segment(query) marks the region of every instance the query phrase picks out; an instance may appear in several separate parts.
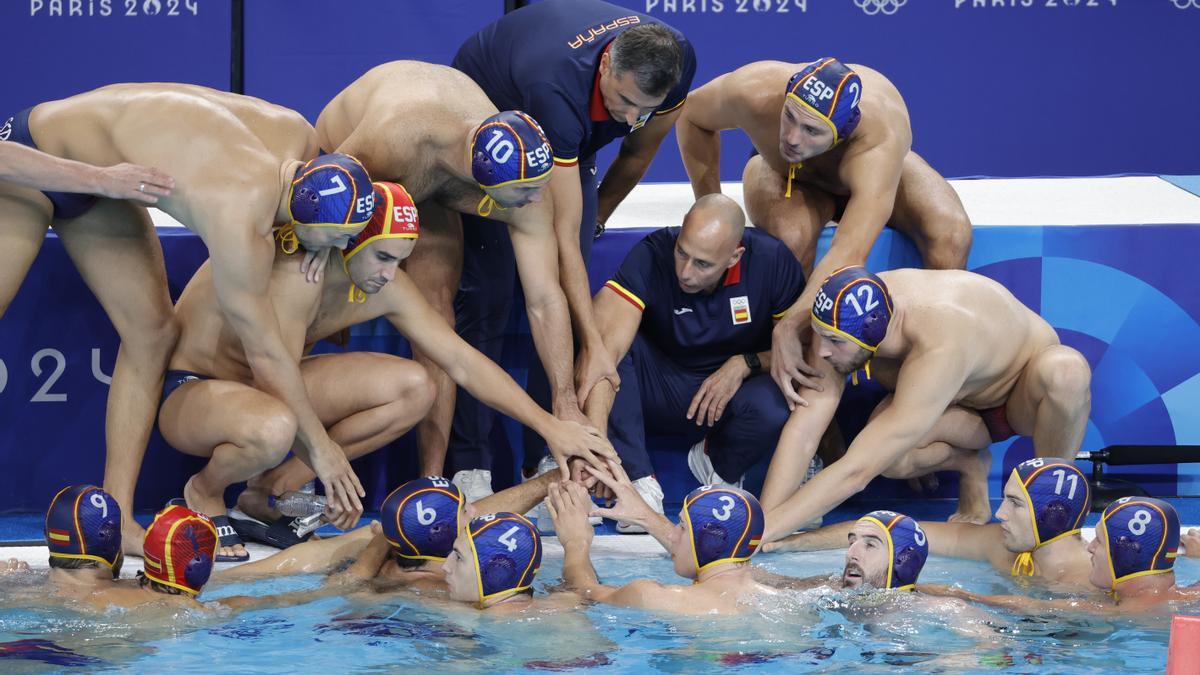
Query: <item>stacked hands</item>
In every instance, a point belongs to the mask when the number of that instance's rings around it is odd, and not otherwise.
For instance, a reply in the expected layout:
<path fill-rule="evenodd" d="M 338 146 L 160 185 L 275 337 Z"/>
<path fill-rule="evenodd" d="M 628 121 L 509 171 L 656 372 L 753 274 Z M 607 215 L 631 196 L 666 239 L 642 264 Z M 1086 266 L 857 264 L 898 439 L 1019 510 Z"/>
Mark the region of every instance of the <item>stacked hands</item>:
<path fill-rule="evenodd" d="M 564 547 L 590 543 L 594 529 L 587 519 L 591 516 L 600 516 L 624 523 L 646 526 L 650 520 L 661 517 L 650 508 L 641 497 L 621 465 L 609 459 L 605 469 L 597 469 L 590 465 L 576 463 L 572 468 L 572 479 L 550 484 L 545 502 L 554 523 L 556 534 Z M 605 501 L 606 507 L 597 507 L 592 500 L 593 495 Z"/>
<path fill-rule="evenodd" d="M 589 490 L 595 490 L 598 496 L 615 499 L 622 484 L 641 502 L 627 476 L 620 467 L 620 459 L 613 447 L 595 427 L 570 420 L 557 419 L 546 436 L 547 444 L 560 469 L 563 481 L 576 480 Z M 313 455 L 313 468 L 330 497 L 324 515 L 325 520 L 342 530 L 353 529 L 363 512 L 362 499 L 367 495 L 344 453 L 339 451 Z M 603 509 L 598 515 L 615 518 L 607 515 L 608 509 Z"/>

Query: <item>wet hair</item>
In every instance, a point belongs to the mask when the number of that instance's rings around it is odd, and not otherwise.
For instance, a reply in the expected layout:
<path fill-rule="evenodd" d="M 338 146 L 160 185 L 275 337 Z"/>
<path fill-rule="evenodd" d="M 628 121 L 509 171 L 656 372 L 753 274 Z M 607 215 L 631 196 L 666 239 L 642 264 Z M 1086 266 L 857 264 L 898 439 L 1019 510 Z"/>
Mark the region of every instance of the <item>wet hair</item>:
<path fill-rule="evenodd" d="M 73 570 L 96 568 L 101 568 L 100 563 L 94 560 L 74 558 L 49 557 L 49 568 Z"/>
<path fill-rule="evenodd" d="M 636 85 L 644 94 L 655 97 L 664 95 L 677 85 L 682 75 L 683 50 L 674 34 L 663 25 L 650 23 L 636 26 L 623 32 L 613 40 L 611 51 L 612 66 L 615 74 L 633 73 Z"/>
<path fill-rule="evenodd" d="M 181 589 L 152 580 L 139 571 L 138 576 L 139 587 L 144 588 L 148 587 L 153 591 L 170 595 L 190 595 Z"/>
<path fill-rule="evenodd" d="M 425 565 L 429 561 L 425 559 L 406 558 L 400 555 L 394 547 L 390 553 L 391 559 L 402 569 L 416 569 Z"/>
<path fill-rule="evenodd" d="M 111 572 L 113 579 L 119 578 L 123 562 L 123 555 L 119 553 L 118 554 L 115 564 L 111 567 L 103 565 L 96 560 L 79 558 L 68 558 L 57 556 L 49 556 L 49 567 L 53 569 L 73 570 L 88 569 L 107 569 Z"/>

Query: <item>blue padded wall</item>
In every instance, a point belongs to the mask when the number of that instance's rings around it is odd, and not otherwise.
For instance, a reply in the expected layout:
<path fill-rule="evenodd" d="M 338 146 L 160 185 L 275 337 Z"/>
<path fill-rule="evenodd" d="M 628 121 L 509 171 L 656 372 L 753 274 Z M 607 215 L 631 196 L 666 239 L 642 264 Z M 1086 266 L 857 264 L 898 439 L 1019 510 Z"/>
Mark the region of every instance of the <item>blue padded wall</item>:
<path fill-rule="evenodd" d="M 12 0 L 0 4 L 0 44 L 4 44 L 7 66 L 6 84 L 0 91 L 0 120 L 24 108 L 116 82 L 157 81 L 179 81 L 228 90 L 230 83 L 231 25 L 231 0 Z"/>

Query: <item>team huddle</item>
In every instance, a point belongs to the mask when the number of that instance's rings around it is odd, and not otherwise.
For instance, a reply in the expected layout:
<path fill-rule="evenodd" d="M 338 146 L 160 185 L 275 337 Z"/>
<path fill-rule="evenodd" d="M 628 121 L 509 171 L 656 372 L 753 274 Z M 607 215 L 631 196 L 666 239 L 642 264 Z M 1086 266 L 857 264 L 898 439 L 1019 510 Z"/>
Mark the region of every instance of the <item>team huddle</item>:
<path fill-rule="evenodd" d="M 184 84 L 116 84 L 14 114 L 0 157 L 0 314 L 13 300 L 51 225 L 122 340 L 107 404 L 104 486 L 67 486 L 52 499 L 44 522 L 54 585 L 93 608 L 192 605 L 206 583 L 303 572 L 330 572 L 319 590 L 220 600 L 231 610 L 302 603 L 328 594 L 425 592 L 482 609 L 518 607 L 570 610 L 587 601 L 690 614 L 732 614 L 781 592 L 825 586 L 919 592 L 925 602 L 985 613 L 987 604 L 1037 614 L 1081 605 L 917 585 L 929 553 L 983 560 L 1005 573 L 1103 593 L 1083 602 L 1088 611 L 1142 611 L 1194 593 L 1175 586 L 1172 567 L 1182 539 L 1175 509 L 1157 498 L 1127 498 L 1106 508 L 1090 545 L 1079 535 L 1092 501 L 1087 479 L 1072 463 L 1088 424 L 1091 370 L 1085 358 L 998 282 L 965 270 L 972 225 L 950 184 L 913 151 L 909 116 L 899 90 L 878 70 L 837 60 L 751 63 L 693 89 L 697 55 L 684 35 L 655 18 L 597 0 L 546 0 L 510 13 L 467 39 L 449 66 L 406 60 L 380 64 L 343 88 L 311 125 L 298 113 L 263 100 Z M 592 242 L 647 169 L 672 128 L 696 198 L 684 219 L 645 236 L 594 296 L 587 282 Z M 880 476 L 920 481 L 941 470 L 960 474 L 958 508 L 948 522 L 923 522 L 886 510 L 815 530 L 824 516 Z M 659 541 L 687 586 L 640 580 L 619 587 L 602 584 L 589 561 L 594 522 L 601 516 Z M 133 518 L 134 488 L 154 426 L 172 448 L 207 461 L 145 531 Z M 421 474 L 384 498 L 379 523 L 356 529 L 368 495 L 350 463 L 415 430 Z M 172 306 L 150 204 L 199 235 L 210 255 Z M 685 439 L 687 465 L 699 483 L 671 524 L 645 438 L 664 434 Z M 497 411 L 526 427 L 525 482 L 493 493 L 490 436 Z M 413 358 L 363 351 L 311 354 L 314 344 L 383 317 L 412 345 Z M 845 548 L 842 574 L 793 579 L 754 566 L 756 552 Z M 498 365 L 513 298 L 523 296 L 535 353 L 524 389 Z M 1011 470 L 994 524 L 987 490 L 991 444 L 1018 435 L 1032 438 L 1036 456 Z M 740 128 L 755 146 L 741 176 L 746 208 L 720 193 L 720 131 Z M 884 225 L 912 238 L 926 267 L 872 273 L 863 264 Z M 863 429 L 846 445 L 833 419 L 845 391 L 869 379 L 886 391 Z M 522 515 L 539 507 L 564 548 L 563 591 L 535 597 L 532 586 L 542 558 L 541 526 Z M 318 517 L 281 513 L 280 496 L 310 493 L 319 484 L 327 500 Z M 596 172 L 596 151 L 619 138 L 620 151 L 601 179 Z M 752 466 L 770 461 L 759 497 L 742 488 Z M 118 580 L 124 555 L 144 557 L 138 581 Z M 829 252 L 816 260 L 817 237 L 830 221 L 838 224 Z M 282 549 L 250 563 L 249 539 Z M 311 532 L 326 521 L 348 533 L 321 540 Z M 225 502 L 226 488 L 246 482 L 234 505 Z"/>

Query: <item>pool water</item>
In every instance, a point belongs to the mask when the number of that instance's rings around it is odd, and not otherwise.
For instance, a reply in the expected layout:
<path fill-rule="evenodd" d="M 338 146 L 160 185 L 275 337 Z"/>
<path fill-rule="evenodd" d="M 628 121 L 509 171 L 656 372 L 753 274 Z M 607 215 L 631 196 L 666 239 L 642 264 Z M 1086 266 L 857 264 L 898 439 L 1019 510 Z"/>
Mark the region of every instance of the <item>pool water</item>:
<path fill-rule="evenodd" d="M 1081 617 L 1031 620 L 1008 613 L 907 594 L 860 593 L 815 589 L 781 594 L 768 605 L 753 606 L 743 616 L 725 619 L 657 616 L 638 610 L 593 605 L 579 610 L 542 610 L 502 616 L 415 595 L 329 598 L 294 608 L 256 611 L 229 618 L 181 612 L 163 626 L 140 626 L 127 613 L 114 611 L 100 619 L 44 608 L 0 608 L 0 671 L 41 672 L 81 669 L 96 672 L 290 672 L 300 668 L 311 672 L 514 671 L 691 672 L 736 668 L 740 671 L 889 672 L 903 665 L 924 672 L 1023 672 L 1090 673 L 1102 668 L 1130 672 L 1163 672 L 1170 621 L 1166 618 L 1117 620 Z M 920 580 L 930 583 L 957 584 L 980 592 L 1050 595 L 1048 591 L 1004 578 L 981 563 L 935 558 L 929 560 Z M 602 581 L 614 585 L 646 577 L 678 583 L 665 554 L 605 555 L 594 560 Z M 798 576 L 828 575 L 841 570 L 842 552 L 766 554 L 755 562 L 774 572 Z M 238 593 L 261 594 L 313 587 L 321 579 L 309 575 L 213 587 L 201 597 L 207 601 Z M 562 550 L 550 544 L 535 588 L 542 598 L 561 582 Z M 0 590 L 15 599 L 46 581 L 44 570 L 4 580 Z M 1200 562 L 1184 558 L 1175 565 L 1180 585 L 1195 583 L 1200 576 Z M 1200 614 L 1200 607 L 1174 609 Z"/>

